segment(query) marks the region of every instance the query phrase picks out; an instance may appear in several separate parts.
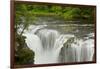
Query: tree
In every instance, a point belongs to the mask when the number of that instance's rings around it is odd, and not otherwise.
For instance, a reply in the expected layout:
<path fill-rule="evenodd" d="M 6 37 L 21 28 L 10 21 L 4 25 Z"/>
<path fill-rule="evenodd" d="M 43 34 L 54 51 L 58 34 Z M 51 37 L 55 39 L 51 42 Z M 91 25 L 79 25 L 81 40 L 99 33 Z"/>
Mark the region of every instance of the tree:
<path fill-rule="evenodd" d="M 15 42 L 16 40 L 15 45 L 15 62 L 17 65 L 24 64 L 33 64 L 34 62 L 34 58 L 35 54 L 34 51 L 30 50 L 27 45 L 25 41 L 26 37 L 22 35 L 24 32 L 24 30 L 28 29 L 29 26 L 35 23 L 34 22 L 35 17 L 30 10 L 29 8 L 28 10 L 28 6 L 24 4 L 18 4 L 20 5 L 16 5 L 16 9 L 15 7 L 16 11 L 15 14 L 16 12 L 15 17 L 15 28 L 14 26 L 15 30 Z"/>
<path fill-rule="evenodd" d="M 34 20 L 37 18 L 31 13 L 33 12 L 29 11 L 30 10 L 26 7 L 28 6 L 23 4 L 21 5 L 16 6 L 16 10 L 15 21 L 15 28 L 17 32 L 19 28 L 20 29 L 21 28 L 22 29 L 20 33 L 21 36 L 26 28 L 27 30 L 29 26 L 30 25 L 34 24 Z"/>
<path fill-rule="evenodd" d="M 50 9 L 50 11 L 58 15 L 62 14 L 62 7 L 60 6 L 52 6 Z"/>
<path fill-rule="evenodd" d="M 21 36 L 17 34 L 16 35 L 16 40 L 15 53 L 15 61 L 17 65 L 22 64 L 22 65 L 25 64 L 33 64 L 34 63 L 34 59 L 35 53 L 27 47 L 27 44 L 25 42 L 26 37 L 25 36 Z"/>

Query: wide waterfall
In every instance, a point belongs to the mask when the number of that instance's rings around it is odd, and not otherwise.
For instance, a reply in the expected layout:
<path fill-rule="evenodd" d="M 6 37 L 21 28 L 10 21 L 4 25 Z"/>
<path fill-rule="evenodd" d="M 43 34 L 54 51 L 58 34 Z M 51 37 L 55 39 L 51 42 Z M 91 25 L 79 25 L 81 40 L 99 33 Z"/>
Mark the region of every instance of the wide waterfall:
<path fill-rule="evenodd" d="M 29 48 L 35 52 L 35 60 L 34 58 L 35 62 L 33 63 L 37 64 L 41 64 L 56 63 L 74 62 L 78 62 L 91 61 L 93 60 L 94 50 L 94 38 L 93 40 L 94 34 L 92 33 L 88 34 L 84 37 L 83 38 L 79 38 L 73 34 L 62 33 L 57 30 L 54 29 L 44 28 L 48 25 L 42 25 L 34 26 L 34 25 L 29 28 L 31 29 L 27 31 L 23 34 L 28 38 L 26 38 L 26 42 Z"/>

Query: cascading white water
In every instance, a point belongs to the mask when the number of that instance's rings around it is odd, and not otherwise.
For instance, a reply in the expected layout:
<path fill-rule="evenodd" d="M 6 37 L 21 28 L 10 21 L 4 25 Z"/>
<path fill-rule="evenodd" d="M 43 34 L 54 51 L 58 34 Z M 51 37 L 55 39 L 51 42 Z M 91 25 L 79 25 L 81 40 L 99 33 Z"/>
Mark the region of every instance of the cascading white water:
<path fill-rule="evenodd" d="M 71 34 L 62 34 L 60 33 L 56 30 L 51 29 L 47 29 L 43 28 L 46 26 L 41 26 L 41 25 L 39 26 L 32 26 L 30 31 L 26 31 L 24 35 L 27 37 L 26 42 L 29 48 L 33 50 L 35 53 L 35 62 L 33 63 L 37 64 L 41 64 L 54 63 L 69 62 L 73 62 L 86 61 L 92 61 L 93 56 L 94 52 L 94 47 L 93 49 L 94 45 L 92 44 L 94 44 L 94 40 L 92 39 L 86 38 L 88 39 L 84 41 L 83 39 L 74 39 L 74 41 L 69 43 L 68 44 L 69 39 L 74 38 L 75 38 L 75 36 Z"/>
<path fill-rule="evenodd" d="M 93 55 L 94 55 L 94 44 L 93 44 L 94 43 L 94 40 L 93 39 L 89 39 L 89 38 L 87 40 L 84 41 L 83 39 L 77 39 L 77 38 L 74 38 L 73 41 L 70 44 L 69 42 L 66 42 L 66 44 L 62 47 L 60 54 L 59 54 L 59 57 L 60 59 L 59 60 L 60 60 L 60 62 L 84 62 L 84 61 L 92 61 L 93 60 Z M 69 40 L 71 41 L 70 39 Z M 89 37 L 89 36 L 88 36 Z"/>

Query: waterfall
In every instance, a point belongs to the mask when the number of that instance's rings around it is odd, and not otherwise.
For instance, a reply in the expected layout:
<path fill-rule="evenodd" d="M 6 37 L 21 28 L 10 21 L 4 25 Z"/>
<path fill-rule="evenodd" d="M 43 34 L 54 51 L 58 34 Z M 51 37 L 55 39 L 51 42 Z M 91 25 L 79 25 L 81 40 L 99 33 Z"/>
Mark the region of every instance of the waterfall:
<path fill-rule="evenodd" d="M 35 62 L 33 63 L 38 64 L 43 64 L 54 63 L 73 62 L 91 61 L 92 61 L 94 52 L 94 40 L 89 38 L 85 39 L 87 40 L 79 39 L 73 34 L 63 34 L 56 30 L 52 29 L 48 29 L 44 28 L 46 27 L 46 25 L 42 26 L 41 25 L 39 26 L 34 26 L 30 27 L 30 30 L 29 31 L 25 31 L 24 35 L 27 37 L 26 40 L 26 42 L 29 48 L 35 52 L 35 60 L 34 58 Z M 87 36 L 92 35 L 94 34 L 90 34 Z M 86 38 L 85 36 L 84 38 Z"/>
<path fill-rule="evenodd" d="M 93 60 L 94 50 L 94 43 L 93 45 L 94 41 L 93 39 L 88 39 L 84 41 L 83 39 L 73 38 L 71 38 L 67 40 L 67 41 L 61 49 L 61 51 L 59 55 L 59 61 L 62 62 L 79 62 L 92 61 Z"/>
<path fill-rule="evenodd" d="M 55 42 L 56 42 L 56 40 L 59 36 L 60 35 L 59 32 L 55 31 L 57 30 L 45 29 L 41 29 L 43 30 L 40 30 L 37 34 L 39 37 L 42 43 L 43 49 L 46 50 L 53 50 Z"/>

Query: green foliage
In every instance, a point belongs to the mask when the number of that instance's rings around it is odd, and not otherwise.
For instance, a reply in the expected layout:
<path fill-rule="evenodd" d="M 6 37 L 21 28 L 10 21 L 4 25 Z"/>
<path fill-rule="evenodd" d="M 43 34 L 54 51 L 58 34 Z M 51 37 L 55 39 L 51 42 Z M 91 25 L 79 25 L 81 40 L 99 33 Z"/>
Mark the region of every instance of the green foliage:
<path fill-rule="evenodd" d="M 90 7 L 71 7 L 67 6 L 69 7 L 65 6 L 53 5 L 40 5 L 36 4 L 38 5 L 34 4 L 36 5 L 22 4 L 17 4 L 16 7 L 16 12 L 17 10 L 16 14 L 19 13 L 17 14 L 22 13 L 20 14 L 24 16 L 22 17 L 26 19 L 23 20 L 27 20 L 23 22 L 30 23 L 34 23 L 32 22 L 27 22 L 33 20 L 36 18 L 35 14 L 38 15 L 36 14 L 41 15 L 53 15 L 56 16 L 54 15 L 61 17 L 62 17 L 66 20 L 73 20 L 77 19 L 75 20 L 80 19 L 81 21 L 81 19 L 85 20 L 84 19 L 90 20 L 91 18 L 91 20 L 95 17 L 93 16 L 94 10 L 94 8 Z M 17 16 L 16 20 L 18 18 Z"/>
<path fill-rule="evenodd" d="M 16 9 L 15 20 L 15 28 L 14 26 L 15 30 L 15 41 L 16 39 L 15 48 L 15 63 L 18 65 L 23 64 L 21 65 L 26 64 L 33 64 L 34 62 L 34 57 L 35 55 L 33 51 L 29 49 L 25 41 L 26 37 L 22 35 L 24 31 L 24 30 L 28 29 L 29 25 L 31 25 L 35 23 L 33 22 L 35 19 L 35 18 L 29 10 L 32 8 L 28 8 L 32 6 L 28 6 L 24 4 L 16 4 L 16 8 L 14 9 Z M 22 30 L 20 34 L 19 35 L 18 30 L 21 28 Z"/>
<path fill-rule="evenodd" d="M 58 15 L 62 14 L 62 7 L 60 6 L 52 6 L 50 10 L 52 12 Z"/>
<path fill-rule="evenodd" d="M 18 65 L 23 64 L 21 65 L 26 64 L 33 64 L 34 62 L 34 57 L 35 55 L 33 51 L 28 48 L 26 43 L 25 42 L 26 37 L 25 36 L 21 36 L 16 33 L 16 38 L 15 51 L 15 63 Z"/>
<path fill-rule="evenodd" d="M 78 8 L 66 7 L 68 8 L 65 8 L 64 12 L 65 11 L 63 15 L 65 19 L 69 19 L 68 20 L 72 19 L 72 20 L 80 17 L 80 9 Z"/>
<path fill-rule="evenodd" d="M 20 4 L 22 5 L 16 5 L 16 9 L 15 22 L 15 28 L 17 31 L 20 27 L 22 30 L 23 31 L 19 34 L 22 35 L 25 29 L 28 29 L 29 25 L 35 24 L 34 23 L 35 18 L 36 19 L 34 15 L 33 15 L 31 11 L 28 11 L 31 9 L 27 9 L 30 7 L 24 4 Z"/>
<path fill-rule="evenodd" d="M 28 49 L 29 48 L 25 48 L 21 49 L 19 52 L 18 50 L 16 57 L 15 55 L 15 60 L 16 64 L 33 64 L 34 60 L 34 55 L 33 51 Z"/>

